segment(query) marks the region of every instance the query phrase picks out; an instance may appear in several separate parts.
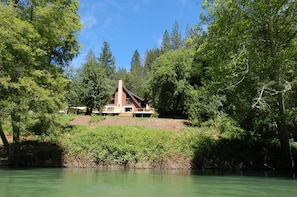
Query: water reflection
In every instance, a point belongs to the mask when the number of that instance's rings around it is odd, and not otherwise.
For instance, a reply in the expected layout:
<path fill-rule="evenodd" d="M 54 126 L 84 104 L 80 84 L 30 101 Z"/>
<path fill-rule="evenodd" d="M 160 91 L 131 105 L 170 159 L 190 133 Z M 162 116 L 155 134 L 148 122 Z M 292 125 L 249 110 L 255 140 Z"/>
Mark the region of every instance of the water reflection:
<path fill-rule="evenodd" d="M 241 172 L 197 171 L 188 171 L 140 170 L 111 170 L 89 169 L 16 169 L 12 170 L 6 169 L 0 169 L 0 196 L 67 196 L 124 196 L 174 196 L 178 197 L 181 196 L 295 196 L 297 189 L 297 181 L 286 173 L 270 172 Z"/>

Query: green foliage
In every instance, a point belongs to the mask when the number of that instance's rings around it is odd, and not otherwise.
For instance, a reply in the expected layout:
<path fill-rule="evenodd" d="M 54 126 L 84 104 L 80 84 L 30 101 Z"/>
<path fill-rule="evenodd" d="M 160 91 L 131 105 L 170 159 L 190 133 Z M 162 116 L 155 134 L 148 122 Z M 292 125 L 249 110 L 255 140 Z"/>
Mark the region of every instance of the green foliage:
<path fill-rule="evenodd" d="M 40 35 L 42 43 L 41 47 L 46 53 L 42 59 L 44 64 L 59 65 L 66 65 L 77 55 L 80 45 L 78 44 L 77 35 L 81 28 L 81 25 L 78 14 L 78 0 L 57 0 L 56 2 L 39 0 L 37 1 L 31 1 L 30 3 L 24 4 L 19 3 L 18 6 L 22 13 L 24 19 L 32 22 L 34 26 Z"/>
<path fill-rule="evenodd" d="M 143 68 L 138 50 L 135 50 L 131 62 L 131 67 L 130 72 L 129 72 L 125 82 L 127 88 L 134 93 L 139 96 L 142 97 L 144 96 L 144 81 L 143 72 Z"/>
<path fill-rule="evenodd" d="M 58 114 L 54 117 L 56 117 L 56 120 L 55 120 L 57 123 L 58 124 L 64 127 L 65 127 L 69 126 L 71 121 L 75 118 L 76 115 L 74 114 Z"/>
<path fill-rule="evenodd" d="M 185 105 L 192 89 L 188 81 L 190 77 L 191 68 L 192 60 L 192 55 L 191 50 L 178 50 L 174 51 L 171 51 L 164 54 L 154 61 L 151 70 L 151 74 L 150 78 L 148 82 L 149 90 L 148 90 L 150 98 L 153 100 L 154 107 L 157 107 L 158 112 L 161 116 L 168 115 L 182 116 L 187 114 L 185 109 Z"/>
<path fill-rule="evenodd" d="M 104 40 L 102 49 L 98 59 L 99 64 L 102 65 L 102 66 L 105 71 L 106 76 L 110 79 L 114 79 L 115 69 L 115 59 L 113 55 L 112 54 L 109 43 L 106 40 L 105 42 Z"/>
<path fill-rule="evenodd" d="M 165 30 L 162 38 L 161 49 L 162 54 L 163 54 L 171 50 L 176 50 L 181 49 L 184 45 L 180 30 L 179 29 L 179 25 L 177 21 L 174 21 L 171 34 L 166 30 Z"/>
<path fill-rule="evenodd" d="M 95 55 L 90 50 L 87 61 L 83 66 L 77 73 L 72 81 L 72 83 L 69 88 L 69 92 L 67 96 L 69 104 L 72 106 L 86 106 L 89 110 L 89 114 L 91 114 L 92 110 L 95 109 L 101 110 L 104 104 L 109 100 L 112 90 L 111 85 L 111 81 L 107 77 L 105 71 L 105 67 L 99 63 L 96 59 Z"/>
<path fill-rule="evenodd" d="M 78 52 L 79 47 L 76 36 L 81 27 L 77 12 L 78 8 L 78 2 L 74 0 L 73 1 L 59 0 L 54 2 L 50 1 L 6 1 L 0 3 L 0 21 L 1 19 L 0 34 L 1 41 L 0 48 L 0 77 L 2 81 L 0 85 L 0 106 L 5 106 L 3 110 L 11 116 L 13 139 L 13 149 L 11 157 L 16 164 L 18 162 L 19 142 L 20 134 L 24 132 L 26 127 L 30 127 L 31 120 L 27 122 L 30 112 L 36 114 L 35 118 L 39 118 L 40 124 L 33 129 L 36 130 L 38 126 L 47 129 L 51 123 L 50 114 L 56 113 L 63 104 L 65 88 L 68 82 L 62 75 L 62 66 L 67 65 Z"/>
<path fill-rule="evenodd" d="M 161 55 L 161 50 L 157 48 L 154 48 L 154 49 L 146 51 L 144 66 L 144 80 L 147 80 L 149 78 L 153 62 Z"/>
<path fill-rule="evenodd" d="M 211 128 L 219 132 L 219 136 L 222 138 L 229 139 L 227 140 L 239 139 L 243 139 L 244 135 L 245 135 L 245 131 L 241 128 L 240 127 L 236 121 L 229 117 L 224 115 L 219 115 L 221 116 L 216 116 L 216 118 L 215 119 L 211 119 L 201 124 L 202 127 L 207 127 L 211 129 Z"/>
<path fill-rule="evenodd" d="M 170 36 L 167 30 L 166 29 L 163 35 L 161 46 L 161 49 L 162 53 L 165 53 L 172 49 L 171 43 Z"/>
<path fill-rule="evenodd" d="M 209 83 L 206 87 L 208 91 L 214 94 L 226 96 L 222 107 L 223 111 L 239 123 L 241 127 L 247 130 L 247 132 L 256 132 L 266 137 L 276 136 L 277 132 L 283 152 L 282 159 L 284 168 L 290 168 L 292 163 L 288 138 L 290 134 L 289 128 L 294 129 L 296 122 L 293 123 L 290 118 L 290 124 L 288 124 L 288 109 L 295 108 L 295 102 L 292 102 L 295 89 L 291 89 L 297 77 L 291 72 L 296 69 L 296 56 L 297 52 L 296 47 L 296 25 L 294 25 L 297 18 L 295 12 L 297 5 L 296 1 L 275 1 L 269 0 L 264 2 L 239 0 L 241 1 L 223 1 L 219 0 L 211 1 L 205 0 L 204 5 L 207 10 L 207 15 L 203 16 L 208 26 L 208 29 L 206 38 L 197 50 L 197 56 L 203 56 L 207 61 L 207 67 L 206 74 L 209 79 L 203 83 Z"/>
<path fill-rule="evenodd" d="M 121 164 L 125 165 L 136 162 L 139 160 L 147 160 L 153 162 L 158 159 L 162 158 L 166 153 L 168 148 L 166 144 L 170 139 L 170 135 L 167 133 L 162 133 L 156 130 L 150 131 L 146 129 L 138 127 L 108 127 L 102 126 L 90 131 L 82 132 L 72 137 L 70 143 L 70 150 L 72 154 L 82 153 L 86 156 L 91 157 L 93 161 L 97 163 L 116 164 Z"/>
<path fill-rule="evenodd" d="M 276 150 L 277 144 L 270 143 L 264 144 L 259 137 L 250 139 L 250 143 L 246 143 L 246 138 L 243 137 L 241 131 L 231 119 L 223 118 L 214 122 L 208 124 L 211 126 L 204 126 L 205 131 L 220 129 L 222 133 L 219 138 L 213 138 L 214 133 L 203 132 L 203 128 L 190 131 L 178 133 L 132 126 L 101 126 L 96 128 L 82 127 L 84 126 L 76 127 L 70 133 L 71 137 L 62 144 L 67 144 L 67 152 L 71 157 L 88 159 L 96 164 L 105 166 L 114 165 L 123 166 L 128 168 L 132 168 L 145 165 L 147 167 L 160 166 L 160 163 L 168 161 L 171 158 L 177 158 L 176 162 L 191 162 L 192 168 L 197 169 L 205 168 L 205 167 L 222 169 L 231 168 L 239 168 L 239 166 L 250 166 L 253 161 L 256 169 L 261 162 L 266 162 L 272 165 L 273 159 L 272 152 Z M 237 136 L 233 135 L 237 132 Z"/>
<path fill-rule="evenodd" d="M 137 163 L 146 163 L 148 162 L 152 165 L 168 158 L 173 155 L 189 159 L 193 157 L 194 149 L 198 147 L 203 148 L 198 145 L 199 136 L 197 132 L 179 133 L 179 134 L 162 130 L 150 129 L 141 127 L 121 126 L 102 126 L 92 129 L 81 128 L 73 134 L 68 143 L 68 149 L 72 155 L 80 155 L 83 157 L 87 157 L 91 158 L 93 162 L 102 165 L 114 164 L 121 165 L 128 167 L 132 167 Z"/>
<path fill-rule="evenodd" d="M 175 143 L 171 144 L 172 148 L 172 151 L 176 152 L 174 153 L 183 155 L 187 158 L 193 158 L 195 154 L 199 154 L 196 152 L 199 151 L 202 158 L 203 157 L 204 157 L 205 150 L 210 148 L 213 140 L 211 136 L 208 134 L 204 133 L 199 130 L 195 129 L 194 131 L 191 131 L 183 133 L 180 133 L 173 135 Z"/>
<path fill-rule="evenodd" d="M 173 50 L 181 49 L 183 45 L 183 40 L 182 42 L 181 34 L 179 30 L 179 25 L 177 21 L 175 21 L 172 29 L 171 38 L 171 45 Z"/>
<path fill-rule="evenodd" d="M 221 109 L 225 100 L 225 96 L 216 95 L 212 94 L 205 89 L 205 88 L 202 87 L 197 90 L 192 90 L 190 95 L 186 106 L 188 112 L 189 118 L 196 126 L 200 126 L 204 121 L 213 120 L 219 116 L 223 114 L 224 114 Z"/>
<path fill-rule="evenodd" d="M 128 72 L 125 68 L 121 68 L 117 70 L 115 74 L 115 78 L 116 82 L 118 82 L 118 80 L 128 81 L 127 80 L 128 76 Z M 118 84 L 116 83 L 114 87 L 118 86 L 116 85 Z"/>

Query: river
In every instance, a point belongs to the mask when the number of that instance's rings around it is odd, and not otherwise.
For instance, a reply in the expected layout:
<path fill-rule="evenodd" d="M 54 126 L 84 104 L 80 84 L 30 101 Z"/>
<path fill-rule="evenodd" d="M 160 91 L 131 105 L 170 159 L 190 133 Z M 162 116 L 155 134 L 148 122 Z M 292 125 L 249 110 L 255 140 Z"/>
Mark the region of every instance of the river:
<path fill-rule="evenodd" d="M 66 197 L 95 196 L 102 197 L 156 197 L 182 197 L 203 196 L 207 197 L 226 196 L 226 197 L 237 196 L 243 197 L 247 196 L 251 197 L 260 196 L 278 197 L 293 196 L 297 196 L 297 182 L 292 173 L 262 172 L 238 172 L 188 171 L 133 170 L 126 171 L 120 170 L 77 169 L 42 168 L 38 169 L 10 169 L 0 168 L 0 196 L 3 197 L 52 197 Z"/>

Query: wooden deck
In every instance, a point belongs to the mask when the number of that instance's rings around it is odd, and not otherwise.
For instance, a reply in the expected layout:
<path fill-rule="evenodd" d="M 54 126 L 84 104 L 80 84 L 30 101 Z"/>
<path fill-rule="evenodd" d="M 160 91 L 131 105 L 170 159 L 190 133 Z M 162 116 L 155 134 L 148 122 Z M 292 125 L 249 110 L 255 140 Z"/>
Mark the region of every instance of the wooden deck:
<path fill-rule="evenodd" d="M 133 113 L 121 113 L 117 115 L 121 116 L 119 117 L 133 117 Z"/>
<path fill-rule="evenodd" d="M 149 117 L 154 113 L 154 109 L 152 108 L 147 109 L 145 108 L 138 108 L 130 112 L 119 112 L 118 110 L 110 111 L 112 110 L 107 111 L 103 111 L 102 114 L 104 115 L 108 115 L 124 117 Z"/>

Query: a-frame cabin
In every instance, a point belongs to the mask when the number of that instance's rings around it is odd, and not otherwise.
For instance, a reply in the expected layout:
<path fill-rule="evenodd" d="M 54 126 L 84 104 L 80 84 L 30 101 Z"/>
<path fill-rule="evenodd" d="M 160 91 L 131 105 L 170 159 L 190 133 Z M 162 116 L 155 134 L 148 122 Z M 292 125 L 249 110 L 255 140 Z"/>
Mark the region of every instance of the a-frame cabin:
<path fill-rule="evenodd" d="M 142 98 L 133 93 L 124 86 L 122 80 L 118 80 L 118 86 L 115 90 L 111 99 L 110 102 L 103 107 L 102 114 L 107 115 L 131 116 L 148 117 L 154 112 L 154 109 L 149 106 L 148 102 L 147 102 Z"/>

